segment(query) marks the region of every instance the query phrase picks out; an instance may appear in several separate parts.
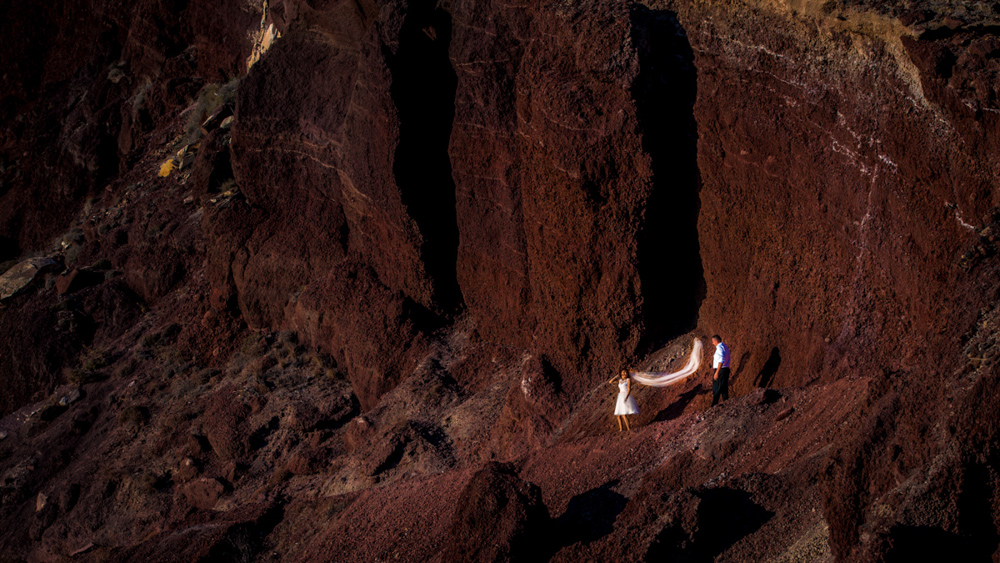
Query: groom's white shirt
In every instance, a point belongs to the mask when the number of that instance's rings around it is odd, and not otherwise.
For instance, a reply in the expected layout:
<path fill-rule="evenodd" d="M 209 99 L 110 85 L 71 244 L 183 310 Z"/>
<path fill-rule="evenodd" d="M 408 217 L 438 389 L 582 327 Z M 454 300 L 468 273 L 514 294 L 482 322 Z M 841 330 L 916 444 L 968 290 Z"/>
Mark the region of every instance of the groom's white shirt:
<path fill-rule="evenodd" d="M 721 366 L 726 368 L 730 367 L 730 355 L 729 350 L 725 343 L 720 342 L 716 347 L 713 359 L 713 370 Z"/>

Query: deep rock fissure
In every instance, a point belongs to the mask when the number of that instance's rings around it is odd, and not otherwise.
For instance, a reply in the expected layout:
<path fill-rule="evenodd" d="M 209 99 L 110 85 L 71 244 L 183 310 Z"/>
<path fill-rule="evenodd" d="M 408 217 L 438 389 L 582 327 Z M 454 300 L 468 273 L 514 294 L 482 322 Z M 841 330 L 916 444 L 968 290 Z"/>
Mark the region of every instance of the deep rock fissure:
<path fill-rule="evenodd" d="M 451 15 L 432 0 L 421 0 L 411 4 L 401 29 L 396 54 L 386 53 L 392 80 L 390 94 L 397 108 L 400 125 L 399 140 L 395 154 L 393 170 L 403 203 L 416 223 L 422 237 L 421 255 L 434 285 L 434 299 L 437 306 L 445 312 L 457 311 L 463 302 L 456 271 L 459 236 L 457 221 L 455 188 L 448 148 L 455 112 L 457 77 L 448 55 L 451 38 Z"/>
<path fill-rule="evenodd" d="M 692 48 L 676 14 L 665 10 L 651 10 L 643 6 L 634 6 L 631 12 L 632 39 L 638 53 L 640 69 L 631 92 L 637 107 L 643 148 L 650 157 L 653 176 L 653 189 L 647 202 L 642 229 L 638 241 L 638 267 L 642 290 L 645 331 L 643 347 L 654 347 L 697 326 L 699 308 L 705 294 L 705 284 L 699 246 L 697 222 L 700 208 L 700 175 L 697 164 L 697 128 L 693 111 L 697 90 L 697 75 Z"/>

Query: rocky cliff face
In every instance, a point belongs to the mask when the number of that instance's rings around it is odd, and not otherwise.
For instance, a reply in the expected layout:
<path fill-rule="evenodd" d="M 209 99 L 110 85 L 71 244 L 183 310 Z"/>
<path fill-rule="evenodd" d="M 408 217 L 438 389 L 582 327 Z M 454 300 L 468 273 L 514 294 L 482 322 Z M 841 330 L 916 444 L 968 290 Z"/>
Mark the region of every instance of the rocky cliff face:
<path fill-rule="evenodd" d="M 536 13 L 529 6 L 484 11 L 482 5 L 440 7 L 418 3 L 376 21 L 359 6 L 336 4 L 328 15 L 287 29 L 281 42 L 241 87 L 233 144 L 234 170 L 250 204 L 266 209 L 273 227 L 254 234 L 266 246 L 251 249 L 233 287 L 251 324 L 294 327 L 336 355 L 358 386 L 372 389 L 358 396 L 369 408 L 408 366 L 404 358 L 418 345 L 406 325 L 426 334 L 460 316 L 468 317 L 485 340 L 538 354 L 562 376 L 572 397 L 591 385 L 593 373 L 607 373 L 634 355 L 645 330 L 643 315 L 658 323 L 644 306 L 641 270 L 656 278 L 655 253 L 637 259 L 653 187 L 650 158 L 644 153 L 635 95 L 654 96 L 655 92 L 632 92 L 641 69 L 631 39 L 631 14 L 628 6 L 613 4 Z M 341 293 L 398 313 L 387 315 L 390 330 L 365 331 L 354 318 L 369 315 L 366 310 L 329 309 L 328 300 Z M 263 274 L 274 269 L 265 256 L 281 256 L 281 269 L 302 267 L 291 276 Z M 300 250 L 289 257 L 284 236 L 294 237 Z M 305 213 L 314 214 L 308 235 L 299 226 Z M 382 352 L 358 356 L 357 349 L 373 345 Z M 351 283 L 357 269 L 369 281 L 360 286 Z M 689 201 L 697 186 L 688 177 Z M 349 29 L 323 27 L 327 20 Z"/>
<path fill-rule="evenodd" d="M 14 552 L 38 560 L 86 553 L 90 557 L 327 559 L 481 557 L 507 561 L 543 529 L 537 559 L 899 559 L 931 550 L 985 559 L 998 554 L 996 368 L 998 179 L 997 10 L 991 3 L 743 2 L 272 1 L 64 4 L 50 14 L 22 1 L 3 9 L 5 37 L 25 37 L 0 58 L 4 72 L 0 231 L 5 269 L 31 255 L 49 255 L 70 271 L 17 283 L 0 314 L 0 344 L 12 393 L 3 404 L 3 519 L 24 522 L 2 536 Z M 718 332 L 733 349 L 733 402 L 709 411 L 704 375 L 668 390 L 639 389 L 642 428 L 626 438 L 612 435 L 603 381 L 624 365 L 669 370 L 691 340 Z M 502 545 L 484 548 L 477 521 L 504 530 Z M 116 460 L 100 472 L 93 463 L 104 455 Z"/>

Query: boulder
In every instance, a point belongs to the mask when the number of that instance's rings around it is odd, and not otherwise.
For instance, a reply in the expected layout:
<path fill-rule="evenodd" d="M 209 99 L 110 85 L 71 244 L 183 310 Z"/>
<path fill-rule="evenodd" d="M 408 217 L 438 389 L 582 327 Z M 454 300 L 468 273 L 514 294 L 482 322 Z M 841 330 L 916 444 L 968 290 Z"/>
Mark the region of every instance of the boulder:
<path fill-rule="evenodd" d="M 223 460 L 227 460 L 238 458 L 246 454 L 249 448 L 249 436 L 246 420 L 250 413 L 251 409 L 236 393 L 232 387 L 223 387 L 207 398 L 205 435 L 213 451 Z"/>
<path fill-rule="evenodd" d="M 444 561 L 475 562 L 546 561 L 551 522 L 548 510 L 543 501 L 539 487 L 520 478 L 513 465 L 491 462 L 473 476 L 462 492 L 455 509 L 442 556 Z"/>
<path fill-rule="evenodd" d="M 86 287 L 96 285 L 104 281 L 105 277 L 103 273 L 87 269 L 75 269 L 65 272 L 56 279 L 55 286 L 58 294 L 63 295 L 77 291 Z"/>
<path fill-rule="evenodd" d="M 61 267 L 60 262 L 47 258 L 31 258 L 15 265 L 0 276 L 0 300 L 5 300 L 18 294 L 27 289 L 37 278 L 45 273 L 55 271 Z"/>
<path fill-rule="evenodd" d="M 225 492 L 225 486 L 218 479 L 208 478 L 198 478 L 185 485 L 182 489 L 183 496 L 192 507 L 204 510 L 212 510 Z"/>

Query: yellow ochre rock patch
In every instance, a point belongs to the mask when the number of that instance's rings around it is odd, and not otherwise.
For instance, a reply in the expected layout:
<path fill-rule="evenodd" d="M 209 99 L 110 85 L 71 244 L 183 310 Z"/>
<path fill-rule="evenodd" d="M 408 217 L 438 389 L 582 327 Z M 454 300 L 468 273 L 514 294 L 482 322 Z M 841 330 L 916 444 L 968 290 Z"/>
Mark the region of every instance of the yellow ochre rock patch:
<path fill-rule="evenodd" d="M 158 175 L 161 177 L 167 177 L 173 171 L 176 166 L 175 160 L 171 158 L 163 162 L 160 167 Z"/>

